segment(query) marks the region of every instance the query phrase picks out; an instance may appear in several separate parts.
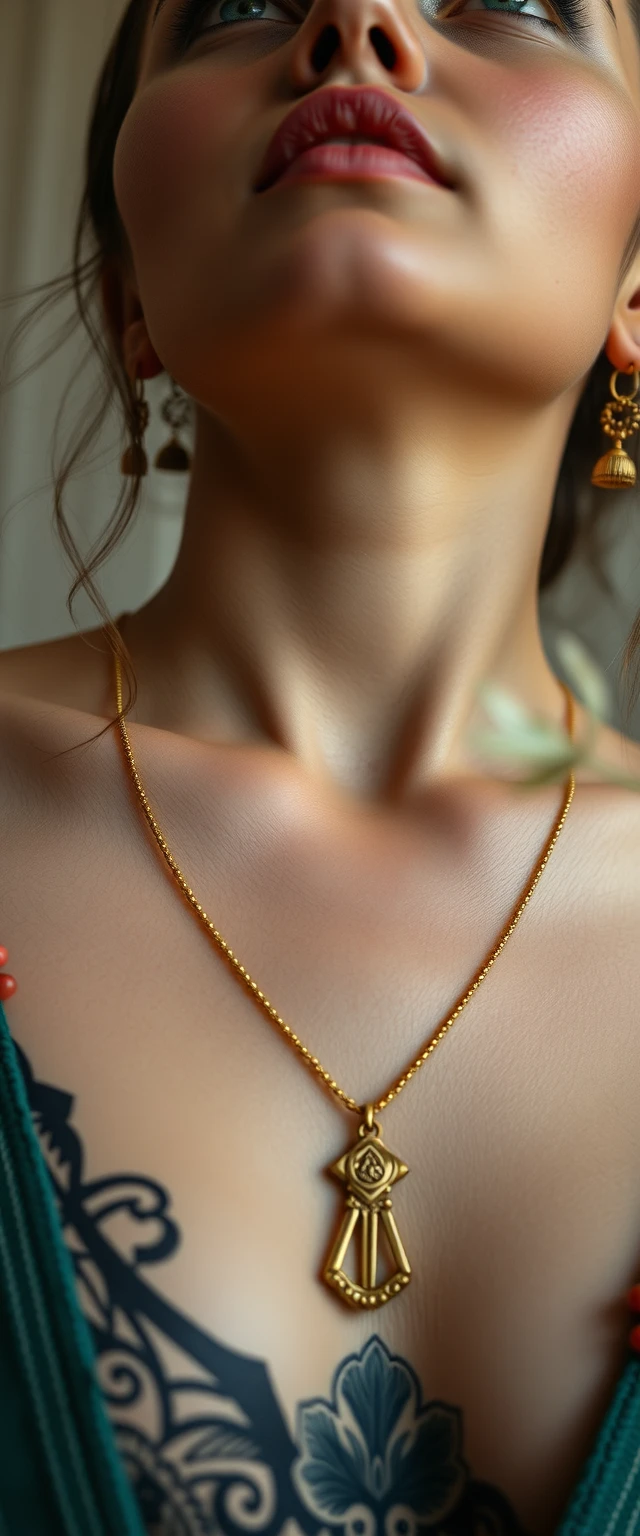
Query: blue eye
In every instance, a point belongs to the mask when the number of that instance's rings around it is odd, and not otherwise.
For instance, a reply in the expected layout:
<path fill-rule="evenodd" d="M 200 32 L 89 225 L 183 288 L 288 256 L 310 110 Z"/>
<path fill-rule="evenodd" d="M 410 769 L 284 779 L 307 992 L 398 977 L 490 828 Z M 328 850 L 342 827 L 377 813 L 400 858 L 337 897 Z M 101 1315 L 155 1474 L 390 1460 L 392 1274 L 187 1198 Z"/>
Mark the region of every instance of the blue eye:
<path fill-rule="evenodd" d="M 273 12 L 280 12 L 280 19 L 294 23 L 302 19 L 299 2 L 294 10 L 292 0 L 179 0 L 169 29 L 172 51 L 179 54 L 185 51 L 196 38 L 227 26 L 264 19 L 278 22 L 278 16 Z M 523 15 L 526 20 L 561 32 L 563 22 L 568 33 L 573 36 L 590 29 L 587 14 L 587 0 L 554 0 L 553 8 L 561 19 L 559 24 L 547 17 L 523 11 L 524 4 L 543 5 L 544 0 L 471 0 L 472 8 L 514 16 Z M 204 19 L 219 8 L 220 19 L 206 27 L 202 25 Z M 463 0 L 462 6 L 452 14 L 459 15 L 465 14 L 469 0 Z M 267 14 L 270 7 L 272 14 Z"/>
<path fill-rule="evenodd" d="M 526 21 L 533 21 L 556 30 L 561 30 L 559 24 L 546 17 L 523 11 L 523 6 L 532 2 L 532 0 L 478 0 L 478 4 L 472 4 L 471 8 L 480 9 L 516 16 L 522 13 Z M 588 23 L 585 19 L 586 11 L 584 0 L 554 0 L 554 8 L 564 21 L 569 32 L 574 35 L 588 29 Z M 465 3 L 455 12 L 456 16 L 466 12 L 468 5 Z M 542 5 L 542 0 L 535 0 L 536 4 Z"/>
<path fill-rule="evenodd" d="M 180 0 L 170 26 L 171 46 L 177 52 L 184 51 L 197 37 L 208 31 L 245 21 L 265 19 L 278 21 L 289 8 L 278 0 Z M 206 16 L 216 11 L 220 6 L 220 20 L 205 28 L 200 24 Z M 265 14 L 269 7 L 276 12 L 280 12 L 280 17 Z M 289 12 L 288 20 L 300 19 L 297 12 L 295 17 Z"/>
<path fill-rule="evenodd" d="M 471 4 L 466 0 L 460 9 L 463 13 L 470 9 L 483 9 L 502 12 L 509 15 L 520 14 L 525 4 L 529 4 L 532 0 L 512 0 L 498 0 L 475 0 L 471 0 Z M 542 20 L 540 16 L 535 15 L 533 19 Z M 536 0 L 536 3 L 541 4 L 543 0 Z M 544 20 L 549 20 L 547 15 Z M 459 10 L 455 14 L 460 14 Z"/>

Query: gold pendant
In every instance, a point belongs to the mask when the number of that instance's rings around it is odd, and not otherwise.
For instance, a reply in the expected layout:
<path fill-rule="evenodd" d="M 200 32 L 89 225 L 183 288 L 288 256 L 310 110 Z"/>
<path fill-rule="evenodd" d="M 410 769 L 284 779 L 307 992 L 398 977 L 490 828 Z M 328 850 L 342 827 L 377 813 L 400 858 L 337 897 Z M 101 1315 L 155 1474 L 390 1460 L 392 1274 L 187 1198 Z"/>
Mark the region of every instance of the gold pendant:
<path fill-rule="evenodd" d="M 389 1191 L 394 1183 L 408 1173 L 409 1169 L 381 1142 L 379 1128 L 373 1118 L 373 1107 L 367 1106 L 365 1122 L 359 1126 L 358 1141 L 327 1170 L 346 1184 L 346 1208 L 335 1240 L 323 1271 L 323 1278 L 351 1307 L 376 1308 L 391 1300 L 410 1282 L 411 1269 L 394 1219 Z M 377 1285 L 378 1263 L 378 1244 L 381 1225 L 394 1267 L 387 1279 Z M 352 1241 L 360 1228 L 360 1264 L 359 1281 L 355 1281 L 344 1271 L 343 1264 Z"/>

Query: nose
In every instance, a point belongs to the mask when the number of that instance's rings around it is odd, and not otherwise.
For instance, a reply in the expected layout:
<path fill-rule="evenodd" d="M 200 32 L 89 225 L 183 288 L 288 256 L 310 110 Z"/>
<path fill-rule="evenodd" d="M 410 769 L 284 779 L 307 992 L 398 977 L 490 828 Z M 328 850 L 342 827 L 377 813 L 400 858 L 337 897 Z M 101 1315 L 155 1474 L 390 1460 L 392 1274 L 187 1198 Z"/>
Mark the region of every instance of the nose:
<path fill-rule="evenodd" d="M 419 34 L 401 8 L 399 0 L 314 0 L 307 18 L 297 32 L 289 59 L 293 88 L 302 92 L 318 86 L 328 75 L 332 85 L 386 84 L 408 93 L 418 93 L 426 84 L 427 62 L 424 47 Z"/>

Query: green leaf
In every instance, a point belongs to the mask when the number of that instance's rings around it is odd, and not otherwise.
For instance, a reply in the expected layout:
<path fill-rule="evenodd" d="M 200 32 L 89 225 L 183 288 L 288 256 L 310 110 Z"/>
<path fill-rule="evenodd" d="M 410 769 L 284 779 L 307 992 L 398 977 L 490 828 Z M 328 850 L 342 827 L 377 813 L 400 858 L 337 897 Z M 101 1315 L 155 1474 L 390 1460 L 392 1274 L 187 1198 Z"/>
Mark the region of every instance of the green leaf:
<path fill-rule="evenodd" d="M 555 765 L 558 769 L 567 768 L 581 757 L 580 748 L 566 738 L 556 739 L 540 730 L 508 734 L 480 729 L 470 734 L 470 745 L 483 755 L 519 762 L 533 766 L 550 768 Z"/>
<path fill-rule="evenodd" d="M 520 729 L 529 725 L 532 717 L 526 707 L 517 699 L 499 685 L 487 681 L 481 685 L 478 691 L 478 695 L 486 713 L 498 728 L 509 731 Z"/>
<path fill-rule="evenodd" d="M 578 749 L 569 737 L 565 729 L 552 721 L 532 713 L 519 701 L 500 686 L 486 681 L 479 690 L 479 700 L 495 729 L 480 728 L 470 737 L 470 744 L 494 756 L 538 764 L 566 764 L 572 761 Z"/>

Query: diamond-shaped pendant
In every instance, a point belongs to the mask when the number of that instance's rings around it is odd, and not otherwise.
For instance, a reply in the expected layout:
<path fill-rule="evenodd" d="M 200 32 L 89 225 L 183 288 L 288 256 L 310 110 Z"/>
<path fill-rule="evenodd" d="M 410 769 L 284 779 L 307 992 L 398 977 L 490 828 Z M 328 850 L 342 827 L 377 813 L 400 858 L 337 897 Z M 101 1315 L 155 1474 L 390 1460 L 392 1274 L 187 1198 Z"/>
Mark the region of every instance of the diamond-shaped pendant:
<path fill-rule="evenodd" d="M 323 1279 L 352 1307 L 373 1309 L 381 1306 L 399 1294 L 410 1281 L 411 1269 L 395 1221 L 389 1192 L 394 1183 L 410 1171 L 382 1141 L 370 1107 L 364 1123 L 359 1127 L 358 1140 L 327 1170 L 346 1185 L 344 1214 L 323 1271 Z M 349 1248 L 359 1238 L 359 1278 L 351 1278 L 343 1267 Z M 382 1233 L 391 1261 L 391 1272 L 378 1284 L 379 1244 Z"/>

